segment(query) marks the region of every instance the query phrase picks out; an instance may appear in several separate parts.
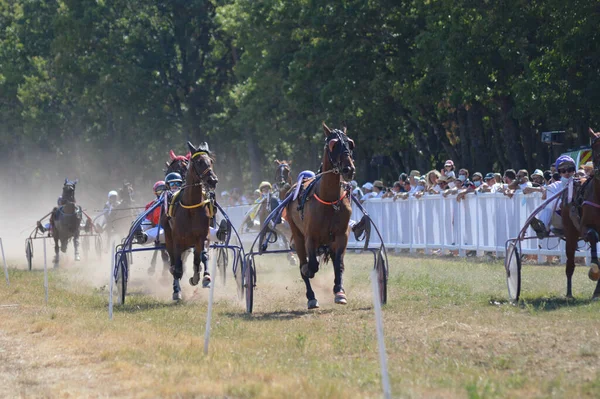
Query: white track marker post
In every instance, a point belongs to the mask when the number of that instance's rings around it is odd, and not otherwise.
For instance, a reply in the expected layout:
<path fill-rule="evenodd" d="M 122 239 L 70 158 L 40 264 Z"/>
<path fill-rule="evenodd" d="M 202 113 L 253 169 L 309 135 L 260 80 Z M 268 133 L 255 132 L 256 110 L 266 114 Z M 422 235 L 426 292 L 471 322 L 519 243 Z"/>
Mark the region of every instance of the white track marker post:
<path fill-rule="evenodd" d="M 109 283 L 109 301 L 108 312 L 109 320 L 112 320 L 113 316 L 113 287 L 114 283 L 115 261 L 115 244 L 113 240 L 112 247 L 111 266 L 110 270 Z"/>
<path fill-rule="evenodd" d="M 379 292 L 379 285 L 376 268 L 372 270 L 371 276 L 373 295 L 373 299 L 376 322 L 376 327 L 378 343 L 380 362 L 384 398 L 389 399 L 391 398 L 391 392 L 388 372 L 387 359 L 383 331 L 383 326 L 381 306 Z"/>
<path fill-rule="evenodd" d="M 46 242 L 46 238 L 43 239 L 44 260 L 44 278 L 45 298 L 45 303 L 47 306 L 48 302 L 48 278 L 47 265 Z"/>
<path fill-rule="evenodd" d="M 5 275 L 7 286 L 10 286 L 7 264 L 4 251 L 2 239 L 0 237 L 0 248 L 2 252 L 3 263 L 4 267 Z"/>
<path fill-rule="evenodd" d="M 204 354 L 206 355 L 208 354 L 208 350 L 210 335 L 211 326 L 212 308 L 214 295 L 214 291 L 216 280 L 216 250 L 213 248 L 209 261 L 211 265 L 211 275 L 212 279 L 210 288 L 208 305 L 206 326 L 205 331 Z"/>

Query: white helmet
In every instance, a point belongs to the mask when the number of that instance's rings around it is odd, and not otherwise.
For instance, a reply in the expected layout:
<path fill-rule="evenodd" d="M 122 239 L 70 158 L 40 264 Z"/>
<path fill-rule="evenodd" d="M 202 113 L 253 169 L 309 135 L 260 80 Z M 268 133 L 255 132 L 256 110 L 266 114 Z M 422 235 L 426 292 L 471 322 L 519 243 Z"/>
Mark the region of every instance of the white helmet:
<path fill-rule="evenodd" d="M 118 195 L 117 191 L 113 190 L 108 193 L 108 199 L 110 200 L 111 197 L 118 197 Z"/>

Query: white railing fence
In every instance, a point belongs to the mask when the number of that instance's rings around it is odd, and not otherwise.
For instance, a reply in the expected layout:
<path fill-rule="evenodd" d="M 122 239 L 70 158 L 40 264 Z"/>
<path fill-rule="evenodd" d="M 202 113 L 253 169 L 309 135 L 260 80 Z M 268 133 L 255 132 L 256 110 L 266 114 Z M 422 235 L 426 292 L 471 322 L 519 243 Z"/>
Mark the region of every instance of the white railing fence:
<path fill-rule="evenodd" d="M 366 201 L 363 205 L 378 228 L 388 250 L 397 250 L 408 249 L 411 253 L 421 248 L 427 255 L 439 250 L 443 253 L 457 250 L 460 256 L 465 256 L 468 251 L 475 251 L 476 256 L 483 256 L 485 252 L 491 252 L 499 256 L 504 255 L 506 241 L 517 236 L 529 215 L 543 202 L 539 193 L 525 195 L 517 192 L 511 199 L 499 193 L 485 193 L 483 194 L 468 194 L 464 200 L 457 202 L 456 196 L 426 195 L 419 199 L 411 198 L 406 200 L 372 199 Z M 564 243 L 554 238 L 541 240 L 525 240 L 522 244 L 523 253 L 529 255 L 538 255 L 538 262 L 544 262 L 547 256 L 559 256 L 564 263 Z M 256 236 L 256 230 L 248 233 L 240 231 L 243 216 L 251 206 L 228 207 L 224 209 L 241 236 L 244 244 L 251 243 Z M 355 241 L 351 233 L 348 249 L 360 249 L 363 243 Z M 353 204 L 353 219 L 359 221 L 363 213 Z M 374 246 L 381 242 L 373 230 L 370 241 Z M 589 254 L 580 254 L 586 258 L 589 264 Z M 528 235 L 535 235 L 530 228 Z"/>

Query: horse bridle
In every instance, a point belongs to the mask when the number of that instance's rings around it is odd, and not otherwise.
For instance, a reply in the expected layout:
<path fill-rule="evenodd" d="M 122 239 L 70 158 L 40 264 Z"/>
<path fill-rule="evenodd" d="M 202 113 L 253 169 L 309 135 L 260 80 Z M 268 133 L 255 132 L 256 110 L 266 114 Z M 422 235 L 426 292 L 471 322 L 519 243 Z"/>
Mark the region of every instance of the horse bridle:
<path fill-rule="evenodd" d="M 279 184 L 282 186 L 289 182 L 284 178 L 284 171 L 287 170 L 289 175 L 290 169 L 290 168 L 288 164 L 286 163 L 282 163 L 278 165 L 277 172 L 279 175 Z"/>
<path fill-rule="evenodd" d="M 191 166 L 196 174 L 200 180 L 200 182 L 195 184 L 192 184 L 184 186 L 185 187 L 194 186 L 198 185 L 203 186 L 203 183 L 207 175 L 213 172 L 212 166 L 208 166 L 201 174 L 197 169 L 197 165 L 193 160 L 195 157 L 205 155 L 210 157 L 208 152 L 204 151 L 200 151 L 195 153 L 191 156 L 188 166 L 188 168 Z M 208 184 L 205 185 L 208 186 Z"/>
<path fill-rule="evenodd" d="M 326 139 L 325 149 L 326 149 L 328 155 L 329 161 L 331 164 L 333 173 L 340 174 L 342 168 L 341 163 L 341 159 L 342 155 L 346 155 L 354 160 L 352 148 L 351 150 L 350 145 L 354 146 L 354 142 L 344 133 L 338 129 L 333 129 Z M 333 157 L 333 153 L 337 148 L 341 148 L 340 152 L 337 156 L 338 161 L 334 163 Z M 337 146 L 336 144 L 341 144 L 341 146 Z"/>
<path fill-rule="evenodd" d="M 71 183 L 68 183 L 63 186 L 63 192 L 62 199 L 65 201 L 71 202 L 75 202 L 75 184 Z M 69 198 L 65 198 L 64 194 L 66 188 L 70 188 L 71 189 L 67 191 L 73 195 Z"/>

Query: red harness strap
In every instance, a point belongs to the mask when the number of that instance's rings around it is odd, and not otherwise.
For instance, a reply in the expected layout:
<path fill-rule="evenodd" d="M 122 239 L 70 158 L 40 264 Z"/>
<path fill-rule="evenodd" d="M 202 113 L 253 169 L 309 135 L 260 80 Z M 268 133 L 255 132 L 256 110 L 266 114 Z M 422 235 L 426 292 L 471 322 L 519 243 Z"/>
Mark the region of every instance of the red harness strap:
<path fill-rule="evenodd" d="M 334 206 L 341 202 L 346 196 L 348 192 L 346 189 L 340 199 L 337 200 L 332 202 L 327 202 L 320 199 L 316 193 L 312 195 L 321 203 L 325 205 L 330 205 Z"/>

